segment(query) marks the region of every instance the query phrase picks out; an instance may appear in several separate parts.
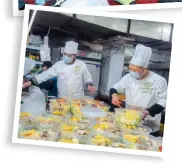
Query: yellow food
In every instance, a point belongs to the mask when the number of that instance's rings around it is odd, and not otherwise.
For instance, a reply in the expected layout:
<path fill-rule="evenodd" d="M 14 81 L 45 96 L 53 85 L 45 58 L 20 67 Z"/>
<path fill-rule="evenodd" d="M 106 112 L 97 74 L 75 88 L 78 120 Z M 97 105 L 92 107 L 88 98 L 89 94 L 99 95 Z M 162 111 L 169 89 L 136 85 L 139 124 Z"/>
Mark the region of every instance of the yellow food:
<path fill-rule="evenodd" d="M 59 142 L 68 143 L 73 143 L 73 140 L 71 139 L 62 139 L 60 140 L 59 141 Z"/>
<path fill-rule="evenodd" d="M 96 145 L 101 145 L 112 144 L 112 143 L 109 139 L 104 137 L 100 135 L 96 135 L 95 137 L 91 139 L 92 143 Z"/>
<path fill-rule="evenodd" d="M 72 126 L 64 124 L 63 124 L 61 128 L 63 131 L 74 131 L 74 130 L 78 128 L 76 126 Z"/>
<path fill-rule="evenodd" d="M 125 139 L 131 142 L 136 143 L 138 141 L 139 137 L 135 135 L 126 134 L 122 137 Z"/>
<path fill-rule="evenodd" d="M 33 129 L 31 130 L 21 132 L 21 136 L 28 137 L 33 136 L 35 134 L 35 130 Z"/>
<path fill-rule="evenodd" d="M 94 127 L 94 129 L 100 129 L 104 130 L 109 128 L 109 125 L 106 123 L 102 123 L 100 124 L 96 124 Z"/>
<path fill-rule="evenodd" d="M 135 129 L 137 125 L 138 125 L 141 120 L 141 116 L 140 112 L 139 112 L 135 110 L 125 110 L 123 114 L 123 111 L 121 114 L 117 114 L 116 117 L 116 122 L 123 128 L 131 129 Z"/>
<path fill-rule="evenodd" d="M 68 143 L 79 143 L 78 139 L 63 139 L 59 140 L 59 142 Z"/>
<path fill-rule="evenodd" d="M 81 120 L 77 117 L 73 117 L 69 119 L 71 120 L 69 121 L 74 122 L 79 122 Z"/>
<path fill-rule="evenodd" d="M 27 112 L 21 112 L 20 115 L 21 118 L 29 117 L 31 115 Z"/>
<path fill-rule="evenodd" d="M 65 114 L 65 112 L 59 111 L 57 110 L 53 112 L 53 115 L 57 115 L 64 116 Z"/>

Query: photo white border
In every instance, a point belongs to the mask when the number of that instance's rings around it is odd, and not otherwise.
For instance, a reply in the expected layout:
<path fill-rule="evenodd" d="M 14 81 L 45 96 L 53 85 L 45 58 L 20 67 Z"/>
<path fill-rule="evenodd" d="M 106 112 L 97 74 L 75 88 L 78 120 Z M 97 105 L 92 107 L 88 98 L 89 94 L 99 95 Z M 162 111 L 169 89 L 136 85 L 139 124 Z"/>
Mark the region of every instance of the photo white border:
<path fill-rule="evenodd" d="M 128 11 L 143 10 L 160 9 L 169 9 L 182 8 L 182 2 L 175 2 L 171 3 L 163 3 L 147 4 L 141 4 L 129 5 L 113 6 L 106 6 L 90 7 L 85 7 L 84 10 L 88 11 L 89 10 L 97 10 L 102 11 L 100 10 L 109 11 L 122 11 L 120 12 Z M 13 16 L 23 16 L 24 14 L 24 10 L 20 11 L 18 5 L 19 7 L 18 0 L 13 0 Z M 51 8 L 56 8 L 60 9 L 59 7 L 45 6 L 43 7 L 48 7 L 52 9 L 52 11 L 55 10 Z M 37 6 L 39 5 L 35 5 L 33 6 Z M 83 11 L 83 8 L 81 8 L 82 9 Z M 74 9 L 76 9 L 75 7 Z M 77 9 L 79 9 L 78 7 Z"/>
<path fill-rule="evenodd" d="M 30 5 L 26 5 L 24 20 L 23 28 L 23 32 L 21 48 L 19 71 L 17 89 L 16 103 L 15 110 L 14 121 L 13 134 L 12 141 L 13 143 L 37 145 L 53 147 L 59 147 L 75 149 L 90 150 L 95 151 L 99 151 L 115 153 L 119 153 L 130 154 L 148 156 L 162 157 L 164 156 L 164 152 L 157 152 L 128 149 L 121 149 L 105 147 L 88 145 L 73 144 L 69 144 L 53 142 L 43 141 L 33 140 L 21 139 L 17 138 L 19 123 L 20 105 L 21 107 L 20 101 L 21 103 L 22 82 L 24 67 L 25 55 L 26 47 L 26 43 L 28 32 L 28 27 L 29 11 L 32 10 L 38 10 L 54 12 L 65 13 L 83 14 L 87 15 L 98 16 L 113 17 L 125 19 L 130 19 L 141 20 L 159 22 L 164 22 L 166 21 L 160 20 L 160 21 L 151 17 L 151 18 L 146 19 L 146 18 L 142 16 L 138 16 L 130 14 L 126 14 L 118 15 L 118 13 L 110 12 L 99 12 L 101 13 L 90 11 L 84 12 L 77 9 L 72 9 L 71 11 L 67 9 L 61 9 L 57 10 L 57 8 L 44 7 L 40 6 Z M 174 19 L 173 22 L 166 22 L 167 23 L 173 23 L 175 24 L 176 22 Z M 163 139 L 163 144 L 168 145 L 164 143 L 164 136 Z M 174 26 L 173 34 L 175 29 L 175 25 Z M 165 149 L 165 146 L 163 146 L 163 149 Z M 173 49 L 172 51 L 172 56 L 173 54 Z M 168 101 L 167 104 L 168 106 Z"/>

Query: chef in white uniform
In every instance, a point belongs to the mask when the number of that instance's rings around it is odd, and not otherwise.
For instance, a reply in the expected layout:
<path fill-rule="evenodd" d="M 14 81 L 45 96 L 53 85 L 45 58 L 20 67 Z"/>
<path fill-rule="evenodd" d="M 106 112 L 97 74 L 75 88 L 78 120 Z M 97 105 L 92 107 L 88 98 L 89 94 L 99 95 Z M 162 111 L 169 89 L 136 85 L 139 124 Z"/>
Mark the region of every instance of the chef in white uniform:
<path fill-rule="evenodd" d="M 78 47 L 78 43 L 72 41 L 68 41 L 70 42 L 67 42 L 64 49 L 63 60 L 58 62 L 51 67 L 51 68 L 36 76 L 29 81 L 23 84 L 23 88 L 25 88 L 31 85 L 39 85 L 39 84 L 52 78 L 57 76 L 57 80 L 58 94 L 59 97 L 66 97 L 71 96 L 76 97 L 80 97 L 84 96 L 84 84 L 85 84 L 89 91 L 93 93 L 95 92 L 95 87 L 93 86 L 92 77 L 85 63 L 81 61 L 76 59 L 76 56 Z"/>
<path fill-rule="evenodd" d="M 121 107 L 122 103 L 119 100 L 117 93 L 124 93 L 126 97 L 126 102 L 125 108 L 134 109 L 143 111 L 143 119 L 147 119 L 153 121 L 154 125 L 153 124 L 154 129 L 153 132 L 158 131 L 159 129 L 160 122 L 161 118 L 161 112 L 165 109 L 167 96 L 167 81 L 162 77 L 152 72 L 147 69 L 150 58 L 152 54 L 152 52 L 151 48 L 138 44 L 136 47 L 135 51 L 130 63 L 129 67 L 130 73 L 126 75 L 117 83 L 110 89 L 110 96 L 112 100 L 112 104 L 118 106 L 116 107 Z"/>

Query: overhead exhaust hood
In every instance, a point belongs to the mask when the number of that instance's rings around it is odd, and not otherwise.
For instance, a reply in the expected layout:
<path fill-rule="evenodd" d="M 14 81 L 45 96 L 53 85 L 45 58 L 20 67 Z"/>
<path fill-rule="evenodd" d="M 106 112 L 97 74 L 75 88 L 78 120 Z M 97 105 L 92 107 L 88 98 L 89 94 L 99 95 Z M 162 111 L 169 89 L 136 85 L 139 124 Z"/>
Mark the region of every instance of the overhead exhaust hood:
<path fill-rule="evenodd" d="M 68 24 L 75 23 L 74 21 L 77 20 L 84 21 L 88 23 L 97 25 L 100 27 L 107 28 L 114 31 L 119 32 L 124 35 L 124 34 L 128 36 L 131 35 L 141 36 L 143 37 L 150 38 L 167 42 L 171 42 L 172 32 L 173 28 L 173 24 L 167 23 L 154 22 L 135 20 L 125 19 L 95 16 L 85 15 L 79 15 L 65 14 L 50 12 L 41 11 L 37 11 L 37 13 L 34 12 L 30 21 L 29 28 L 30 31 L 32 25 L 33 25 L 36 26 L 39 22 L 43 23 L 49 27 L 57 25 L 60 29 L 61 25 L 68 26 Z M 88 29 L 87 33 L 91 28 L 89 27 L 84 27 L 85 29 L 87 28 Z M 67 18 L 62 17 L 59 15 L 66 16 L 67 16 Z M 56 18 L 60 22 L 55 22 Z M 63 18 L 62 22 L 61 22 L 60 18 Z M 36 24 L 34 25 L 34 20 L 36 20 L 35 23 Z M 40 13 L 44 13 L 41 16 Z M 35 17 L 37 16 L 38 18 Z"/>
<path fill-rule="evenodd" d="M 130 34 L 146 37 L 150 38 L 164 41 L 169 42 L 171 42 L 172 33 L 173 25 L 168 23 L 152 22 L 145 21 L 131 20 L 131 23 L 129 33 Z"/>

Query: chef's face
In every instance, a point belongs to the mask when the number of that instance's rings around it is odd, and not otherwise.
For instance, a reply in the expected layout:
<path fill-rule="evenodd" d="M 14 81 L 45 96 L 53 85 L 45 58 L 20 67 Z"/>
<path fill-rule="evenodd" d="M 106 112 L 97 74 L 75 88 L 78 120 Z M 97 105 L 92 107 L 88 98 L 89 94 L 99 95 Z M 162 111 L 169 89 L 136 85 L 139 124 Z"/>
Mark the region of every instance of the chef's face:
<path fill-rule="evenodd" d="M 43 66 L 42 69 L 44 71 L 45 71 L 49 68 L 47 66 Z"/>
<path fill-rule="evenodd" d="M 76 55 L 74 54 L 69 54 L 64 52 L 63 54 L 73 59 L 75 59 Z"/>
<path fill-rule="evenodd" d="M 138 73 L 142 75 L 145 71 L 146 69 L 142 67 L 131 64 L 130 63 L 129 68 L 130 71 Z"/>

